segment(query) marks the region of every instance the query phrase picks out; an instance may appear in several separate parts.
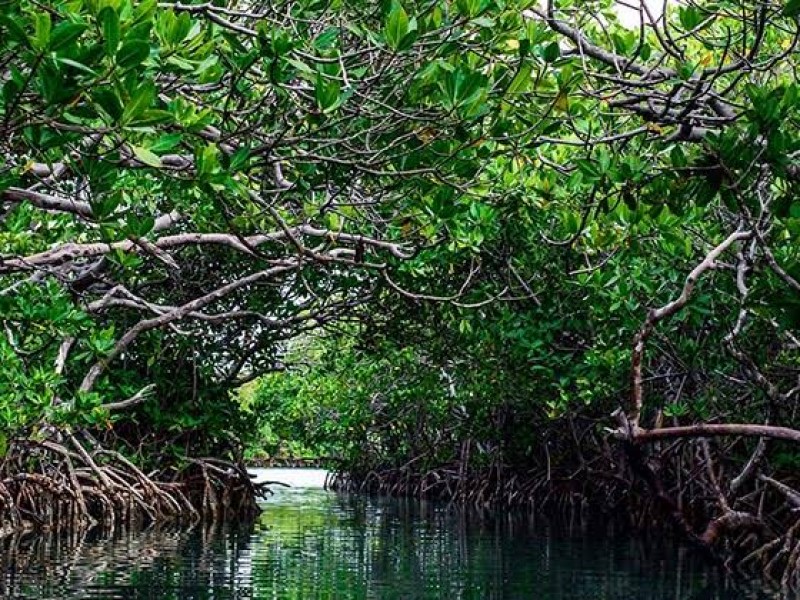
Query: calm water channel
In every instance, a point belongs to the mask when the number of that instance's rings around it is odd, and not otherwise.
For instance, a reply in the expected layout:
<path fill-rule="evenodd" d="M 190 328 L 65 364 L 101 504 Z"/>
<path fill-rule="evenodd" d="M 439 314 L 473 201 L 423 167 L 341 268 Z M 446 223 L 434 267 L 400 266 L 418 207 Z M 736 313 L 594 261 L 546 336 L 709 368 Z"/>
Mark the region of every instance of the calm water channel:
<path fill-rule="evenodd" d="M 255 527 L 212 531 L 149 531 L 103 539 L 77 541 L 44 539 L 23 543 L 15 553 L 4 550 L 1 598 L 238 599 L 464 599 L 520 598 L 543 599 L 725 599 L 769 597 L 759 592 L 735 588 L 709 566 L 685 550 L 666 544 L 635 542 L 627 538 L 599 537 L 533 523 L 525 517 L 507 515 L 479 518 L 432 504 L 390 499 L 346 498 L 312 488 L 278 490 Z M 319 477 L 305 475 L 305 485 L 318 485 Z"/>

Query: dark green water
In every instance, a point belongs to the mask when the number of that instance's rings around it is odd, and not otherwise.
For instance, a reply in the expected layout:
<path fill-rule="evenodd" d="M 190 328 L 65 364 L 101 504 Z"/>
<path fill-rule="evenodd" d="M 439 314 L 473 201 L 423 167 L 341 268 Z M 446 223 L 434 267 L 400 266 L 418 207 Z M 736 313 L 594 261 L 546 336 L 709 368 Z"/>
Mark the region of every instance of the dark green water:
<path fill-rule="evenodd" d="M 184 532 L 150 531 L 91 541 L 43 539 L 22 544 L 16 552 L 4 552 L 1 598 L 254 599 L 463 599 L 522 598 L 541 599 L 727 599 L 767 597 L 753 591 L 741 591 L 693 554 L 669 544 L 634 542 L 630 538 L 590 535 L 559 526 L 557 531 L 519 516 L 499 515 L 487 519 L 452 511 L 438 505 L 387 499 L 344 498 L 317 490 L 296 490 L 277 493 L 253 529 Z"/>

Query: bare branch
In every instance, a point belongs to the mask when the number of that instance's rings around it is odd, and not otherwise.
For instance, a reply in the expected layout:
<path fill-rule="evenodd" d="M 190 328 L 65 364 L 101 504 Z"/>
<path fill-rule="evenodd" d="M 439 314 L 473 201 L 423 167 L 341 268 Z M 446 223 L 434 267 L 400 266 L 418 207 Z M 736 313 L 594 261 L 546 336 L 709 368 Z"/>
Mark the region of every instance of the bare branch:
<path fill-rule="evenodd" d="M 632 400 L 628 415 L 631 430 L 635 431 L 638 427 L 643 406 L 642 368 L 646 342 L 653 331 L 658 322 L 673 315 L 684 307 L 689 301 L 695 286 L 700 277 L 707 271 L 714 268 L 716 259 L 728 249 L 735 242 L 751 238 L 753 233 L 749 231 L 738 230 L 730 235 L 707 254 L 704 258 L 690 273 L 687 277 L 680 295 L 669 303 L 659 308 L 650 310 L 644 323 L 634 339 L 632 358 Z"/>
<path fill-rule="evenodd" d="M 153 397 L 156 387 L 154 383 L 146 386 L 130 397 L 121 401 L 103 404 L 99 408 L 109 411 L 113 411 L 125 409 L 139 404 Z"/>

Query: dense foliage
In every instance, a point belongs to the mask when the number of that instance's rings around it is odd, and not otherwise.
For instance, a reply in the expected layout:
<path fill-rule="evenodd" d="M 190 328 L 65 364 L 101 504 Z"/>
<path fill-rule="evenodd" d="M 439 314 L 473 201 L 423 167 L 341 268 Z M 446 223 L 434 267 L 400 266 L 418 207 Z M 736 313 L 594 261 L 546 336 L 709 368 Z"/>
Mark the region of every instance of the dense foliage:
<path fill-rule="evenodd" d="M 45 3 L 0 1 L 0 216 L 0 425 L 6 436 L 37 439 L 52 430 L 85 430 L 150 462 L 195 453 L 219 455 L 260 433 L 265 452 L 310 451 L 338 455 L 354 477 L 383 468 L 419 474 L 453 462 L 461 469 L 539 470 L 549 483 L 556 462 L 575 472 L 622 481 L 612 447 L 624 449 L 630 470 L 693 538 L 710 546 L 727 530 L 786 532 L 783 577 L 788 581 L 800 551 L 786 525 L 800 496 L 795 490 L 800 307 L 798 86 L 795 80 L 800 3 L 735 0 L 675 3 L 663 14 L 647 3 L 622 15 L 612 2 L 493 0 L 346 2 L 157 3 L 122 0 L 69 0 Z M 706 504 L 700 513 L 682 510 L 687 495 Z"/>
<path fill-rule="evenodd" d="M 319 396 L 369 420 L 380 418 L 367 408 L 375 395 L 397 389 L 396 410 L 413 421 L 423 415 L 445 415 L 472 404 L 464 426 L 486 425 L 494 442 L 499 433 L 495 422 L 509 404 L 544 417 L 568 416 L 586 405 L 596 418 L 621 405 L 628 416 L 619 433 L 623 437 L 655 422 L 724 421 L 735 405 L 736 421 L 792 423 L 795 403 L 797 300 L 797 204 L 794 200 L 797 92 L 791 65 L 797 35 L 796 6 L 733 2 L 683 5 L 663 16 L 644 9 L 642 29 L 616 27 L 616 14 L 597 5 L 530 7 L 525 12 L 525 36 L 509 43 L 524 60 L 495 117 L 482 120 L 487 141 L 485 165 L 467 194 L 456 194 L 454 206 L 437 212 L 450 239 L 402 264 L 397 275 L 351 332 L 360 343 L 328 348 L 344 379 L 326 362 L 318 363 Z M 263 398 L 310 398 L 315 392 L 306 369 L 295 385 L 276 375 L 262 381 Z M 366 385 L 358 402 L 351 399 L 357 381 Z M 425 301 L 440 301 L 447 306 L 422 308 Z M 298 405 L 314 411 L 312 400 L 298 400 Z M 336 409 L 321 401 L 318 415 Z M 403 374 L 387 386 L 393 368 Z M 272 392 L 287 385 L 297 393 Z M 438 421 L 431 436 L 443 430 Z"/>
<path fill-rule="evenodd" d="M 437 244 L 445 233 L 436 212 L 450 209 L 457 189 L 469 189 L 487 157 L 480 126 L 514 78 L 519 57 L 500 49 L 519 34 L 523 19 L 513 2 L 491 18 L 474 2 L 455 7 L 302 3 L 287 9 L 266 3 L 242 9 L 205 4 L 164 6 L 152 2 L 4 2 L 0 24 L 3 42 L 2 164 L 0 182 L 3 205 L 1 306 L 5 333 L 1 338 L 0 414 L 4 431 L 17 432 L 42 423 L 105 426 L 111 412 L 142 404 L 137 419 L 119 426 L 125 437 L 142 440 L 152 431 L 173 432 L 176 441 L 189 443 L 192 430 L 212 439 L 237 423 L 226 391 L 281 365 L 278 342 L 346 316 L 374 295 L 378 279 L 421 246 Z M 452 236 L 458 243 L 470 243 L 471 230 Z"/>

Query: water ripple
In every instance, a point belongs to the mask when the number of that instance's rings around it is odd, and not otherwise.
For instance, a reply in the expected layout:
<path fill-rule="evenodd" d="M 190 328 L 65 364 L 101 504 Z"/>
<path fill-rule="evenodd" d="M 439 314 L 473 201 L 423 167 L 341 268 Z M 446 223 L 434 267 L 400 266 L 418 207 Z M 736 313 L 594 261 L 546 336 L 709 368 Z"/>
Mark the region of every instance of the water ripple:
<path fill-rule="evenodd" d="M 427 502 L 338 496 L 319 489 L 277 490 L 259 521 L 250 527 L 200 528 L 190 531 L 155 529 L 143 532 L 119 532 L 111 538 L 42 537 L 4 541 L 0 597 L 20 599 L 214 599 L 294 600 L 299 599 L 475 599 L 524 598 L 570 600 L 574 599 L 713 600 L 768 597 L 757 590 L 738 588 L 687 550 L 664 542 L 653 543 L 541 525 L 522 515 L 500 513 L 481 518 Z"/>

